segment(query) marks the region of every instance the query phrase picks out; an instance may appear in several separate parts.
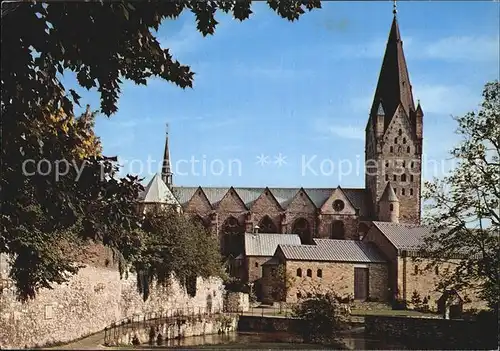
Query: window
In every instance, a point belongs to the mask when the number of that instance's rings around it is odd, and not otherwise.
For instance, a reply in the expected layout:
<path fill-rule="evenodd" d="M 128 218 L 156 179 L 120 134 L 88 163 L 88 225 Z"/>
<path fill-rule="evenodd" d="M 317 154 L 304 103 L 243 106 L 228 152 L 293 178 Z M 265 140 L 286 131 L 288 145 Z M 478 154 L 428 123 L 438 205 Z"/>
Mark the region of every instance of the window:
<path fill-rule="evenodd" d="M 385 176 L 385 180 L 388 181 L 389 179 L 389 177 L 387 173 Z"/>
<path fill-rule="evenodd" d="M 406 163 L 404 160 L 402 163 L 402 167 L 405 168 L 406 167 Z"/>
<path fill-rule="evenodd" d="M 438 275 L 439 275 L 439 269 L 436 265 L 435 270 L 435 274 Z"/>
<path fill-rule="evenodd" d="M 394 140 L 394 143 L 397 144 L 398 142 L 398 140 L 397 136 Z"/>
<path fill-rule="evenodd" d="M 406 144 L 406 138 L 403 138 L 403 144 Z"/>
<path fill-rule="evenodd" d="M 338 212 L 342 211 L 344 209 L 345 205 L 343 201 L 339 199 L 338 199 L 333 202 L 332 206 L 335 211 Z"/>
<path fill-rule="evenodd" d="M 321 279 L 322 275 L 322 271 L 323 270 L 319 269 L 317 271 L 317 277 L 320 277 Z"/>
<path fill-rule="evenodd" d="M 414 267 L 414 274 L 417 275 L 418 275 L 419 269 L 418 271 L 418 267 L 416 264 Z"/>
<path fill-rule="evenodd" d="M 308 277 L 312 277 L 312 270 L 311 269 L 307 269 L 307 275 Z"/>
<path fill-rule="evenodd" d="M 401 193 L 403 195 L 405 195 L 405 188 L 402 188 Z"/>
<path fill-rule="evenodd" d="M 257 261 L 256 263 L 255 261 L 255 267 L 258 267 L 259 266 Z"/>
<path fill-rule="evenodd" d="M 389 163 L 390 162 L 386 161 L 385 166 L 388 167 L 389 167 Z"/>
<path fill-rule="evenodd" d="M 393 153 L 394 151 L 394 150 L 393 146 L 390 146 L 390 152 Z"/>
<path fill-rule="evenodd" d="M 414 162 L 412 160 L 411 164 L 411 168 L 414 168 Z"/>
<path fill-rule="evenodd" d="M 411 152 L 411 148 L 409 145 L 407 148 L 407 153 L 410 153 Z"/>
<path fill-rule="evenodd" d="M 302 271 L 299 267 L 296 272 L 297 277 L 302 277 Z"/>
<path fill-rule="evenodd" d="M 413 195 L 413 188 L 410 188 L 410 195 Z"/>
<path fill-rule="evenodd" d="M 398 131 L 398 135 L 401 136 L 402 135 L 402 131 L 400 128 Z"/>
<path fill-rule="evenodd" d="M 397 194 L 397 188 L 393 188 L 395 194 Z"/>
<path fill-rule="evenodd" d="M 298 291 L 296 295 L 297 299 L 298 299 L 302 298 L 302 294 L 299 292 Z"/>
<path fill-rule="evenodd" d="M 390 208 L 389 208 L 391 212 L 394 210 L 394 207 L 392 203 L 390 204 Z"/>
<path fill-rule="evenodd" d="M 395 175 L 393 175 L 393 180 L 396 181 L 397 180 L 397 176 Z"/>
<path fill-rule="evenodd" d="M 414 176 L 412 175 L 410 175 L 410 181 L 413 182 L 414 180 Z"/>
<path fill-rule="evenodd" d="M 406 182 L 406 174 L 402 174 L 401 176 L 401 180 L 402 182 Z"/>

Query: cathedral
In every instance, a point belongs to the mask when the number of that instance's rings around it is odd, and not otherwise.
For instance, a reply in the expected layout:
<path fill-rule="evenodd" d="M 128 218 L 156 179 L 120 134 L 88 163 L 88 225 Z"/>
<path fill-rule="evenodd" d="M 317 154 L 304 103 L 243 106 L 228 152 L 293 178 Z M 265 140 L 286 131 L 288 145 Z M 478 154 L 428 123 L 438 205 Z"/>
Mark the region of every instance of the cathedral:
<path fill-rule="evenodd" d="M 220 239 L 222 254 L 235 257 L 242 252 L 241 238 L 244 233 L 291 233 L 300 235 L 301 244 L 313 244 L 314 240 L 325 238 L 334 239 L 361 240 L 366 234 L 374 221 L 419 225 L 421 212 L 421 170 L 423 131 L 423 114 L 420 103 L 415 104 L 397 18 L 395 11 L 372 104 L 366 108 L 369 113 L 365 131 L 365 188 L 344 188 L 338 184 L 330 188 L 210 187 L 188 187 L 174 185 L 170 162 L 169 142 L 167 133 L 162 172 L 154 176 L 141 196 L 143 205 L 163 203 L 176 206 L 181 211 L 199 222 Z"/>

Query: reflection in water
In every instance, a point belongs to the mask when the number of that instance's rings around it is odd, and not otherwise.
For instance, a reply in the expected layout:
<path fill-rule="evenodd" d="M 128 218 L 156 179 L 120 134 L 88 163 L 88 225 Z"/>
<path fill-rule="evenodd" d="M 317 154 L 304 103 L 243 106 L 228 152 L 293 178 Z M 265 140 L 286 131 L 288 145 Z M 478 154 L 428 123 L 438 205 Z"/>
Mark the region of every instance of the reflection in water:
<path fill-rule="evenodd" d="M 162 346 L 153 346 L 154 348 L 163 349 L 181 348 L 188 349 L 195 347 L 199 349 L 224 349 L 228 348 L 243 349 L 260 349 L 264 348 L 269 349 L 333 349 L 330 347 L 302 343 L 302 338 L 292 334 L 281 332 L 239 333 L 234 332 L 229 334 L 217 335 L 218 334 L 189 337 L 182 339 L 166 340 Z M 365 338 L 363 333 L 355 333 L 351 334 L 346 334 L 341 337 L 341 344 L 345 344 L 344 349 L 365 350 L 383 349 L 386 350 L 402 350 L 407 348 L 398 343 Z M 143 347 L 151 348 L 151 345 L 143 345 Z"/>

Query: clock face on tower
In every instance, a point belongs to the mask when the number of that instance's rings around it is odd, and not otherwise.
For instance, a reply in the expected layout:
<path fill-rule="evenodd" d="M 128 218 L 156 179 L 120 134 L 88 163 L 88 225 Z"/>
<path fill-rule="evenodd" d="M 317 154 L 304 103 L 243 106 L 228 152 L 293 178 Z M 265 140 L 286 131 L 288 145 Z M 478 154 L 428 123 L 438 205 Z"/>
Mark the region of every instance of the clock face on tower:
<path fill-rule="evenodd" d="M 332 205 L 333 209 L 338 212 L 342 211 L 344 209 L 345 205 L 343 201 L 338 199 L 339 200 L 335 200 Z"/>

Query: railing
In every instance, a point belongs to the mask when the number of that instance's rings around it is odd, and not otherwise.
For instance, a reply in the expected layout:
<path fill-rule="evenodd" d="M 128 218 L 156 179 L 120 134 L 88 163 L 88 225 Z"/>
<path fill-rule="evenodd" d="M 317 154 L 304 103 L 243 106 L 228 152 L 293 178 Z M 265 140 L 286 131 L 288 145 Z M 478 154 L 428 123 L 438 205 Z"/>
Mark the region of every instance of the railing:
<path fill-rule="evenodd" d="M 148 312 L 144 314 L 137 314 L 120 320 L 113 323 L 104 329 L 104 345 L 110 345 L 112 341 L 117 342 L 121 336 L 125 335 L 130 331 L 145 328 L 155 327 L 161 324 L 168 323 L 174 323 L 180 320 L 192 319 L 225 314 L 235 314 L 231 313 L 213 312 L 204 308 L 189 308 L 185 309 L 179 309 L 156 312 Z"/>

